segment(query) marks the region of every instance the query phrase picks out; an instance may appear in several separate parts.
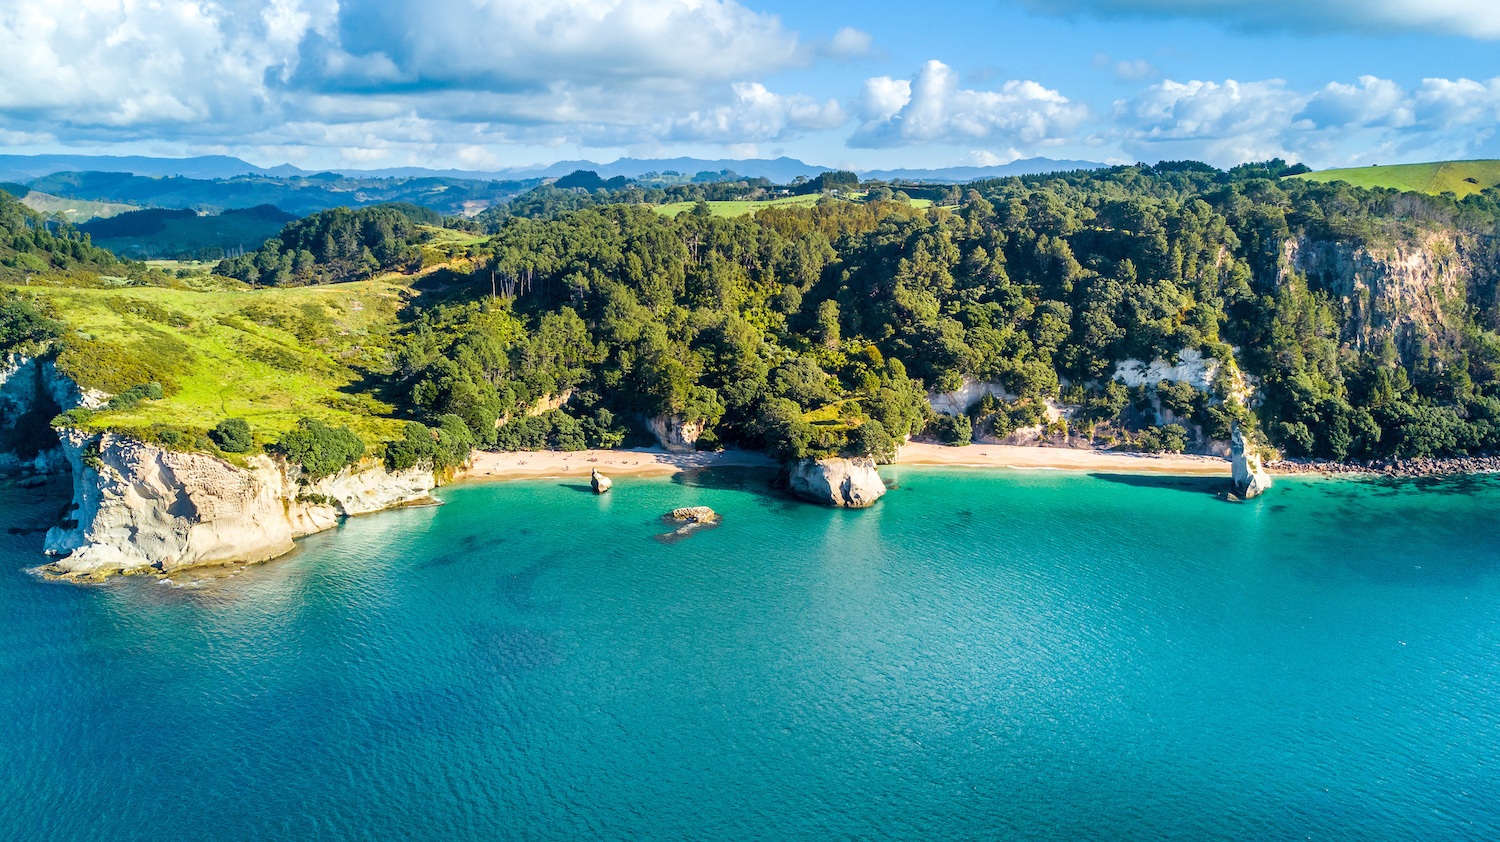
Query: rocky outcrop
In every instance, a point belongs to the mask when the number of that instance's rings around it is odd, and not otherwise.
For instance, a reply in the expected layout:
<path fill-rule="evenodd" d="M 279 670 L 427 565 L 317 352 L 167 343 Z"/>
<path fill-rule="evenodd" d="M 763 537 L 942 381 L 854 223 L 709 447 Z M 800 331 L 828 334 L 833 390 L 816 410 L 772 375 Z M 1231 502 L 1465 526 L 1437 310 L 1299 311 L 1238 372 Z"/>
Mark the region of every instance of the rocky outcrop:
<path fill-rule="evenodd" d="M 1433 231 L 1412 238 L 1374 246 L 1298 237 L 1285 243 L 1280 283 L 1289 271 L 1304 274 L 1312 287 L 1324 290 L 1345 305 L 1348 314 L 1341 339 L 1359 349 L 1373 349 L 1390 336 L 1407 359 L 1423 345 L 1450 345 L 1457 342 L 1464 322 L 1452 315 L 1466 304 L 1481 306 L 1481 302 L 1470 301 L 1476 265 L 1484 262 L 1485 247 L 1451 231 Z"/>
<path fill-rule="evenodd" d="M 597 471 L 597 469 L 591 470 L 591 486 L 593 491 L 597 494 L 603 494 L 609 492 L 612 487 L 612 481 L 607 477 Z"/>
<path fill-rule="evenodd" d="M 855 458 L 801 459 L 791 466 L 788 479 L 788 486 L 792 493 L 806 500 L 824 505 L 845 508 L 864 508 L 874 505 L 887 490 L 877 471 L 874 460 L 868 456 Z"/>
<path fill-rule="evenodd" d="M 677 522 L 696 523 L 717 523 L 720 519 L 719 515 L 709 507 L 703 506 L 687 507 L 675 509 L 668 515 L 670 519 Z"/>
<path fill-rule="evenodd" d="M 1263 469 L 1259 455 L 1253 453 L 1241 427 L 1235 423 L 1232 432 L 1230 457 L 1235 495 L 1243 499 L 1250 499 L 1263 493 L 1271 487 L 1272 482 L 1269 476 Z"/>
<path fill-rule="evenodd" d="M 82 389 L 70 378 L 58 371 L 54 361 L 46 358 L 13 354 L 0 359 L 0 474 L 61 473 L 67 471 L 67 462 L 50 427 L 50 421 L 58 413 L 79 407 L 98 409 L 109 400 L 110 395 L 94 390 Z"/>
<path fill-rule="evenodd" d="M 927 402 L 934 412 L 954 416 L 965 414 L 976 403 L 986 397 L 992 396 L 1004 402 L 1016 400 L 1014 396 L 1009 394 L 1002 384 L 994 382 L 965 379 L 960 387 L 954 391 L 939 393 L 935 392 L 927 394 Z"/>
<path fill-rule="evenodd" d="M 1159 359 L 1148 362 L 1134 359 L 1127 359 L 1117 362 L 1111 378 L 1129 387 L 1145 386 L 1154 387 L 1166 381 L 1188 384 L 1199 391 L 1211 394 L 1218 398 L 1231 398 L 1246 406 L 1252 405 L 1254 383 L 1231 361 L 1227 363 L 1216 358 L 1204 356 L 1198 348 L 1185 348 L 1177 356 L 1176 362 Z"/>
<path fill-rule="evenodd" d="M 295 538 L 335 526 L 343 517 L 426 501 L 434 483 L 432 472 L 419 469 L 390 473 L 381 466 L 361 466 L 312 483 L 301 483 L 300 468 L 266 456 L 252 457 L 244 468 L 206 454 L 170 451 L 123 436 L 66 430 L 61 433 L 63 449 L 74 475 L 74 497 L 68 521 L 46 533 L 45 551 L 57 559 L 41 571 L 54 577 L 89 580 L 118 573 L 167 572 L 200 565 L 264 561 L 290 551 Z"/>
<path fill-rule="evenodd" d="M 662 415 L 647 419 L 648 427 L 662 448 L 670 452 L 695 452 L 696 443 L 707 425 L 701 420 L 695 421 L 674 415 Z"/>

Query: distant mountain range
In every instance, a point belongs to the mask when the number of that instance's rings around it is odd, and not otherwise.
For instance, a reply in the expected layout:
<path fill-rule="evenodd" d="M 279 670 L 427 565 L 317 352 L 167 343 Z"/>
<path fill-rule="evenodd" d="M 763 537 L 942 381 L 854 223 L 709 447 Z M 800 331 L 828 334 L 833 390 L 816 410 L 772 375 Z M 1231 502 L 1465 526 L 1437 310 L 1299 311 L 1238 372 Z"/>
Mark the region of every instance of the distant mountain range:
<path fill-rule="evenodd" d="M 367 170 L 349 169 L 334 170 L 337 174 L 358 178 L 438 178 L 459 180 L 510 181 L 561 177 L 577 170 L 592 170 L 605 179 L 620 176 L 634 179 L 649 173 L 674 172 L 687 175 L 728 170 L 748 178 L 764 177 L 775 183 L 786 184 L 801 176 L 810 178 L 834 168 L 815 166 L 793 158 L 759 159 L 703 159 L 685 157 L 662 159 L 623 158 L 607 164 L 575 159 L 544 166 L 517 167 L 491 171 L 445 170 L 410 167 Z M 271 177 L 306 177 L 317 173 L 286 164 L 265 169 L 231 156 L 207 156 L 184 158 L 56 154 L 52 155 L 0 155 L 0 181 L 26 182 L 60 172 L 115 172 L 155 178 L 177 176 L 199 179 L 226 179 L 249 175 Z M 1073 160 L 1057 160 L 1037 157 L 995 166 L 859 171 L 865 179 L 958 183 L 981 179 L 1104 167 L 1102 163 Z"/>

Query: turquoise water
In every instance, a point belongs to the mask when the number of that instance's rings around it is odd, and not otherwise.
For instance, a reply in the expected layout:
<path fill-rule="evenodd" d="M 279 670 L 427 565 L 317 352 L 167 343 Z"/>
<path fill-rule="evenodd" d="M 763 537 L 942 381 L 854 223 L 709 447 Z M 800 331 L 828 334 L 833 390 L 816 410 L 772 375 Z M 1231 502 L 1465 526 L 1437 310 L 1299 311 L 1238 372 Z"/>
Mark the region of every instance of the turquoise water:
<path fill-rule="evenodd" d="M 1268 496 L 1243 506 L 1215 501 L 1200 483 L 1053 474 L 899 470 L 899 487 L 870 512 L 827 511 L 766 494 L 763 474 L 727 471 L 677 479 L 623 479 L 601 499 L 571 481 L 450 487 L 444 507 L 373 515 L 306 541 L 294 556 L 224 579 L 181 589 L 141 579 L 93 589 L 41 583 L 26 575 L 39 535 L 0 536 L 0 838 L 7 839 L 1233 839 L 1500 839 L 1500 482 L 1478 479 L 1411 485 L 1285 480 Z M 715 506 L 725 524 L 669 544 L 660 513 L 690 503 Z M 55 514 L 60 502 L 0 487 L 0 525 L 23 528 Z"/>

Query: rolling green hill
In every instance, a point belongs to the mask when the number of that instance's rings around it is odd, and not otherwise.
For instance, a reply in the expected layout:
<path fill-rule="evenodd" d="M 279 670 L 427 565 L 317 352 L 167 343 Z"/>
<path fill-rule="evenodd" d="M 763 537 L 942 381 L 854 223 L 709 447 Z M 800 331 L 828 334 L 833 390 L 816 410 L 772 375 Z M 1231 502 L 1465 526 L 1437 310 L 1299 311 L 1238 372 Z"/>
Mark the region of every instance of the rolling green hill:
<path fill-rule="evenodd" d="M 254 251 L 296 217 L 270 205 L 255 208 L 233 209 L 214 215 L 200 215 L 190 210 L 155 208 L 130 212 L 107 218 L 97 218 L 79 226 L 79 230 L 90 235 L 94 244 L 107 249 L 122 257 L 134 259 L 153 258 L 216 260 L 236 251 Z"/>
<path fill-rule="evenodd" d="M 306 415 L 337 426 L 348 425 L 371 443 L 398 437 L 401 425 L 389 417 L 395 408 L 354 387 L 367 369 L 384 366 L 389 336 L 396 328 L 396 314 L 410 294 L 400 277 L 362 282 L 291 289 L 251 289 L 238 284 L 208 284 L 194 290 L 152 287 L 0 286 L 0 291 L 37 301 L 67 327 L 67 339 L 58 360 L 59 367 L 84 386 L 117 394 L 144 383 L 161 383 L 168 396 L 122 410 L 99 412 L 77 426 L 132 430 L 147 438 L 153 425 L 203 432 L 225 417 L 244 417 L 258 434 L 272 440 Z"/>
<path fill-rule="evenodd" d="M 138 206 L 115 202 L 90 200 L 61 197 L 38 191 L 28 191 L 21 200 L 23 204 L 43 214 L 50 215 L 59 213 L 70 222 L 77 224 L 100 218 L 107 218 L 138 210 Z"/>
<path fill-rule="evenodd" d="M 1500 185 L 1500 160 L 1478 160 L 1396 165 L 1324 170 L 1291 177 L 1319 183 L 1342 181 L 1363 188 L 1386 188 L 1436 195 L 1451 191 L 1460 197 L 1477 193 L 1487 188 Z"/>

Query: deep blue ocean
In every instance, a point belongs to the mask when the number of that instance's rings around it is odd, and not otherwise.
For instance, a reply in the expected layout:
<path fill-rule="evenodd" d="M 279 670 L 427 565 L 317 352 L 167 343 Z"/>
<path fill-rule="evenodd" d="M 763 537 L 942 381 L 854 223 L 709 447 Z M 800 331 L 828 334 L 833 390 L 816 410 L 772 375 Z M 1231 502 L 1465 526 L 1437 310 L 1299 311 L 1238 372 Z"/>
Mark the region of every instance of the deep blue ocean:
<path fill-rule="evenodd" d="M 887 470 L 899 487 L 869 512 L 831 511 L 782 499 L 759 472 L 726 470 L 673 479 L 618 479 L 613 494 L 596 498 L 578 480 L 501 483 L 444 488 L 444 507 L 374 514 L 305 541 L 294 555 L 217 580 L 168 584 L 142 577 L 95 588 L 44 583 L 24 573 L 62 499 L 0 486 L 0 596 L 0 840 L 993 839 L 1500 839 L 1500 480 L 1462 479 L 1420 483 L 1282 480 L 1270 494 L 1244 505 L 1217 501 L 1203 482 L 1055 473 Z M 723 526 L 666 542 L 665 510 L 703 503 L 723 513 Z"/>

